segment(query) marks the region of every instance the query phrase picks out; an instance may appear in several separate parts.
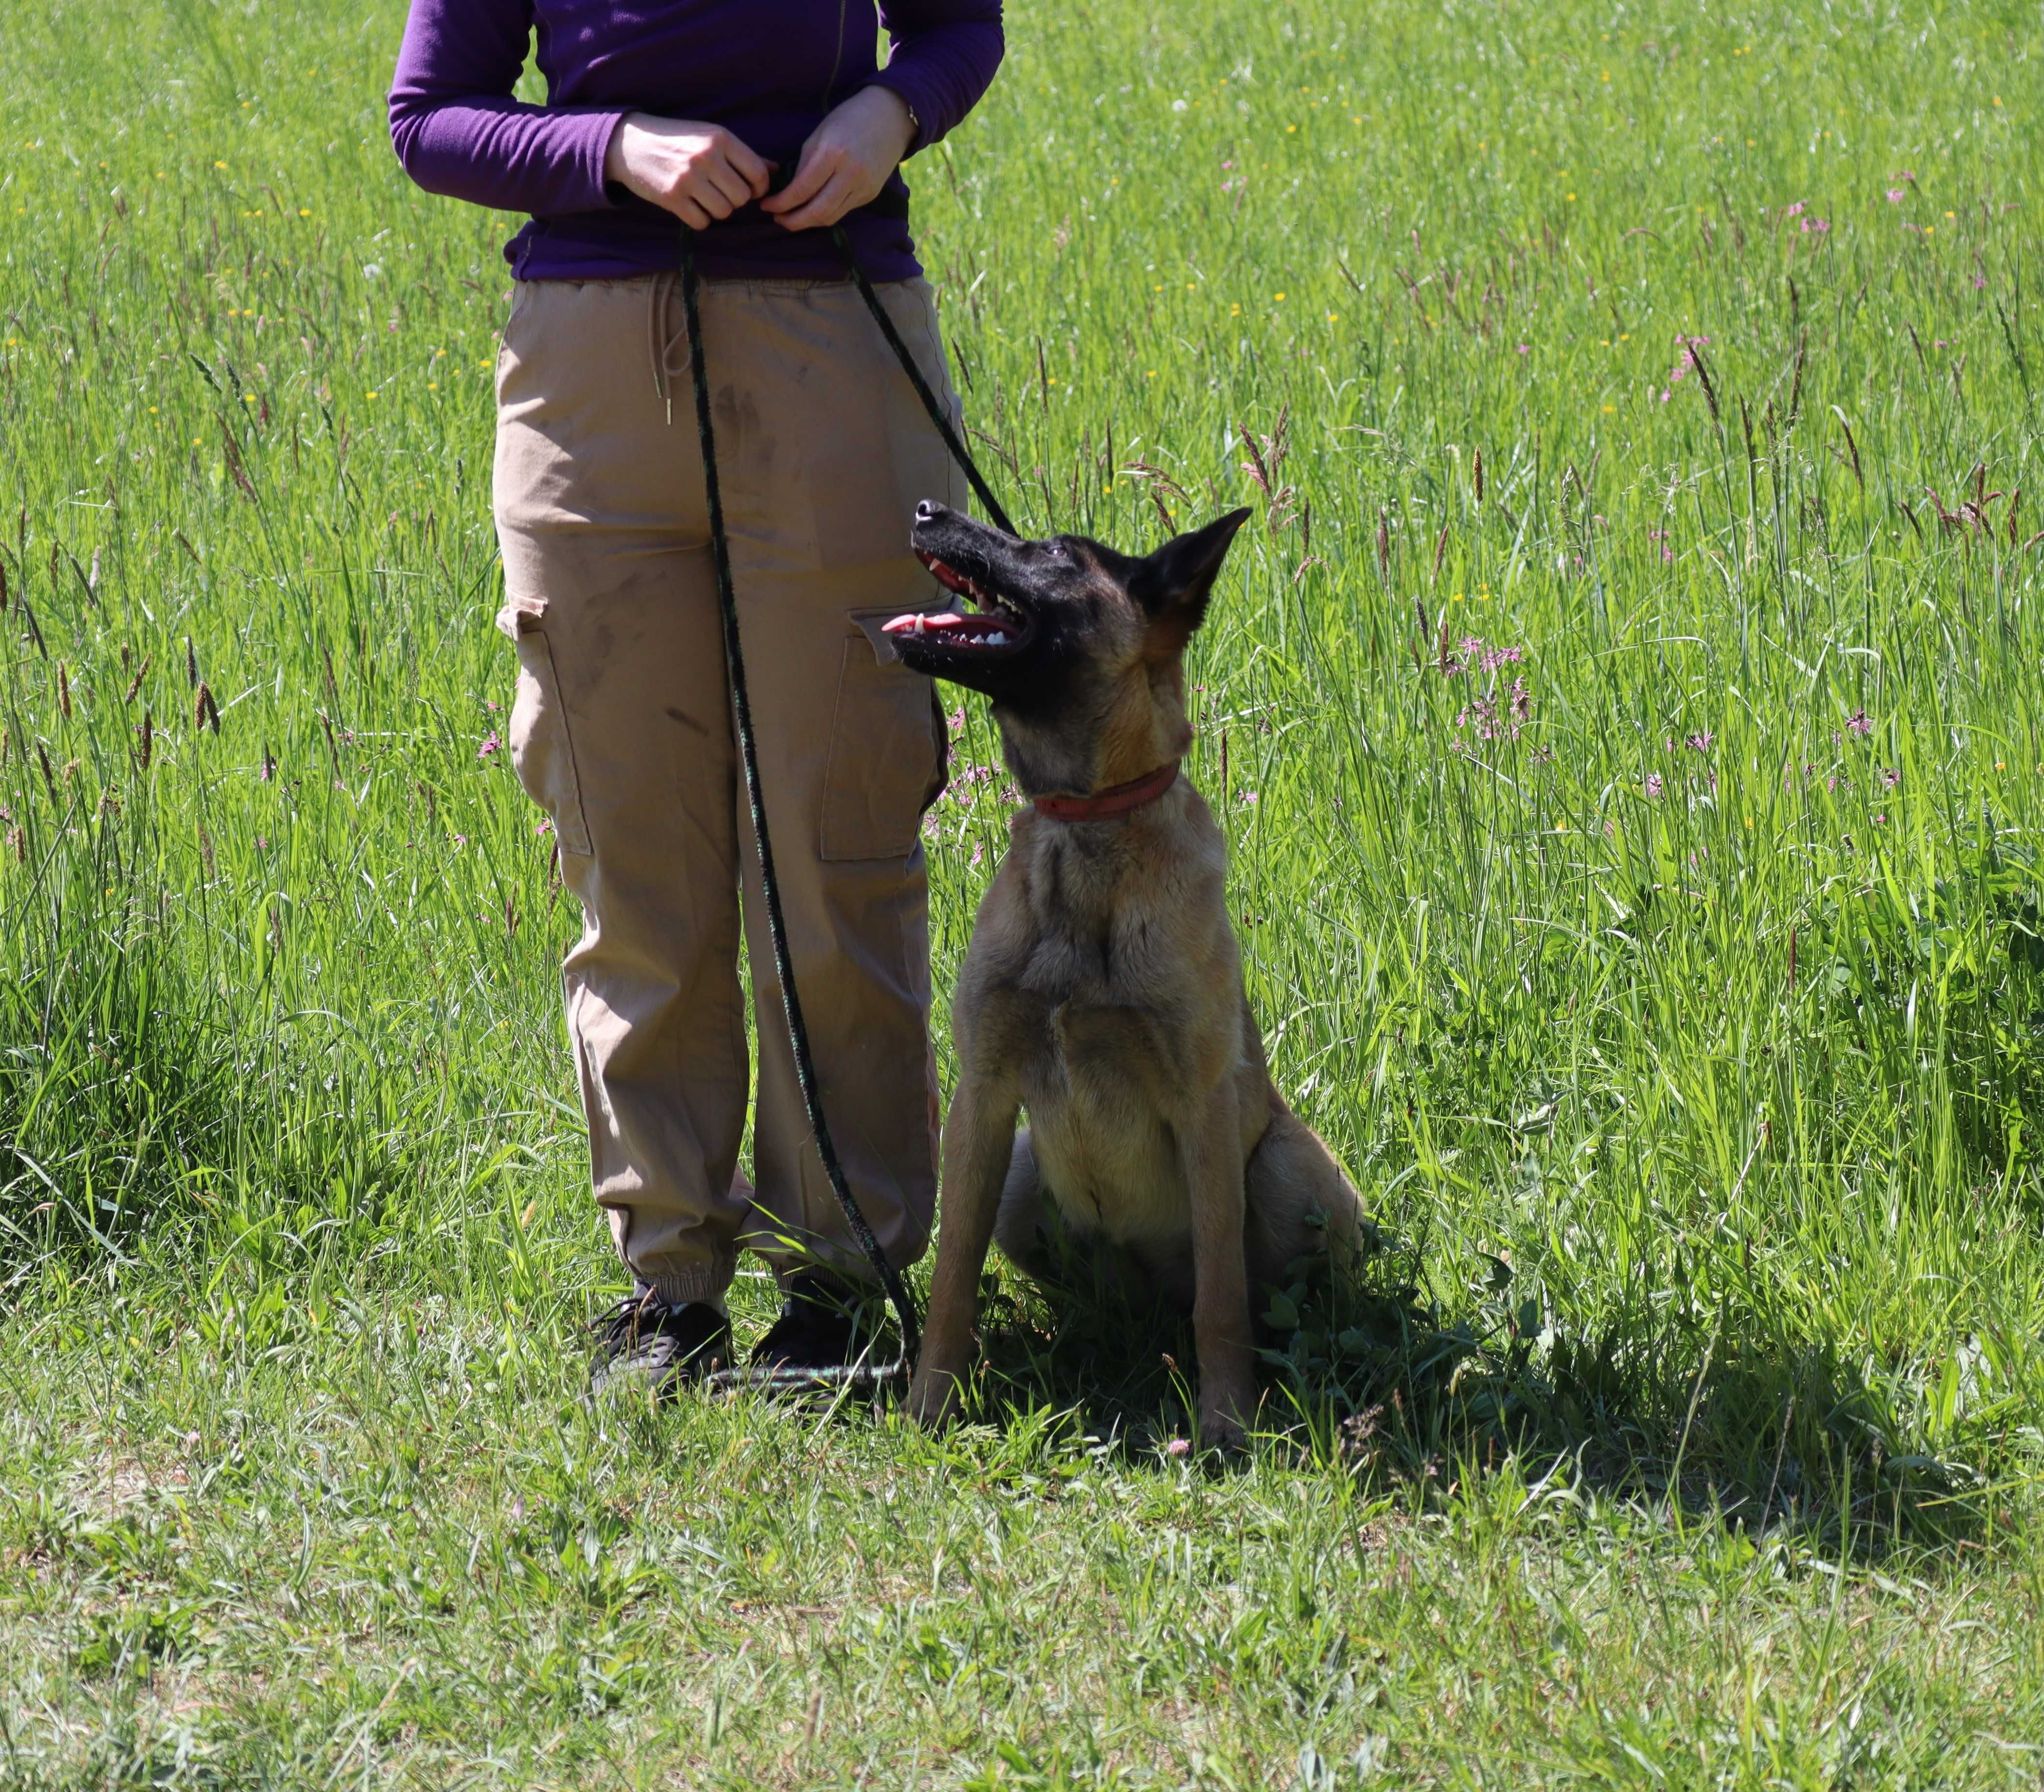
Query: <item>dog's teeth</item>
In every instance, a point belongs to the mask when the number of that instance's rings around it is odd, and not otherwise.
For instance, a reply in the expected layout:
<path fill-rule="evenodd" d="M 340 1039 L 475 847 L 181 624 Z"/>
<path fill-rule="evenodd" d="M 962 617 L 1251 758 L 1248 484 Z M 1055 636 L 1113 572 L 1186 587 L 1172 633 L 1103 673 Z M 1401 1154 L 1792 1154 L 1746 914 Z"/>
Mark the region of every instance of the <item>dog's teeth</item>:
<path fill-rule="evenodd" d="M 927 632 L 925 618 L 918 613 L 913 626 L 913 632 L 920 637 Z"/>
<path fill-rule="evenodd" d="M 999 647 L 1008 644 L 1008 638 L 1005 632 L 997 630 L 989 632 L 985 638 L 985 644 Z"/>

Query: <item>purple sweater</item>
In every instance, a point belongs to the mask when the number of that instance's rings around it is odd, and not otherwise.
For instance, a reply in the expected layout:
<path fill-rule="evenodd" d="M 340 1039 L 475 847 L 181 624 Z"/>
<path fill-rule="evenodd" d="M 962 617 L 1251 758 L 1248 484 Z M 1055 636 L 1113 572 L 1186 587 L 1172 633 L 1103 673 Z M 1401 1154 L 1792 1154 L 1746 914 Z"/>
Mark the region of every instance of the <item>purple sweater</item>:
<path fill-rule="evenodd" d="M 604 179 L 605 154 L 618 121 L 632 110 L 720 123 L 791 175 L 804 140 L 830 109 L 866 85 L 885 85 L 905 99 L 920 125 L 912 149 L 933 144 L 962 119 L 989 83 L 1004 51 L 1000 0 L 878 0 L 893 52 L 879 69 L 874 0 L 413 0 L 389 101 L 393 143 L 405 171 L 425 190 L 532 217 L 504 251 L 519 279 L 615 278 L 675 267 L 679 221 Z M 843 267 L 825 231 L 792 233 L 752 206 L 702 234 L 699 263 L 708 278 L 841 278 Z M 907 279 L 919 271 L 906 222 L 877 211 L 859 211 L 846 221 L 863 266 L 874 280 Z M 536 106 L 512 98 L 533 30 L 548 103 Z M 883 196 L 905 210 L 906 189 L 897 171 Z"/>

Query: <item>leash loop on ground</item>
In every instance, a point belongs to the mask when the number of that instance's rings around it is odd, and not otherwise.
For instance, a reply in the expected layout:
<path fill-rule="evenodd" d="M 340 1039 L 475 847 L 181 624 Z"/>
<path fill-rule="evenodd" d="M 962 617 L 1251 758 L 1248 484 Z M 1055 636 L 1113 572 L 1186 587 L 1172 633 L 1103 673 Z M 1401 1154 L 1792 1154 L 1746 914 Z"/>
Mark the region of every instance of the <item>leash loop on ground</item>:
<path fill-rule="evenodd" d="M 826 1118 L 790 955 L 759 772 L 717 462 L 712 404 L 700 315 L 700 279 L 692 231 L 681 235 L 680 274 L 727 677 L 761 878 L 772 951 L 799 1086 L 813 1137 L 828 1179 L 856 1242 L 883 1287 L 900 1330 L 900 1350 L 893 1364 L 859 1364 L 832 1369 L 728 1370 L 711 1378 L 717 1384 L 764 1387 L 877 1387 L 908 1379 L 920 1352 L 920 1323 L 914 1302 L 901 1275 L 888 1259 L 848 1186 Z M 882 304 L 840 224 L 832 232 L 863 297 L 937 428 L 996 525 L 1011 535 L 1015 532 Z"/>

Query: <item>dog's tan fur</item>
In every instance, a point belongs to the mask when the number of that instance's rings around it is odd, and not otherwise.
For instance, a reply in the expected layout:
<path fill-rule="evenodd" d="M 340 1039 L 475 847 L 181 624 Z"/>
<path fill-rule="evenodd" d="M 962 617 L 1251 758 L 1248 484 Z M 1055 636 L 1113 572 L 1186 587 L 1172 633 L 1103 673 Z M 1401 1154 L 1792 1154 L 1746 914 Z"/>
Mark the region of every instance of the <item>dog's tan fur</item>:
<path fill-rule="evenodd" d="M 1256 1408 L 1252 1289 L 1285 1282 L 1296 1261 L 1354 1246 L 1362 1218 L 1357 1193 L 1318 1137 L 1291 1111 L 1270 1078 L 1259 1031 L 1245 999 L 1238 943 L 1225 906 L 1226 844 L 1207 803 L 1182 776 L 1161 798 L 1117 819 L 1063 823 L 1026 808 L 1012 820 L 1011 848 L 984 899 L 952 1005 L 959 1079 L 944 1129 L 941 1228 L 928 1318 L 909 1407 L 925 1422 L 949 1416 L 971 1364 L 978 1283 L 990 1238 L 1027 1268 L 1035 1262 L 1047 1202 L 1069 1237 L 1118 1245 L 1193 1314 L 1200 1372 L 1199 1427 L 1205 1443 L 1236 1442 Z M 995 707 L 1008 762 L 1026 791 L 1099 792 L 1181 758 L 1191 742 L 1181 661 L 1199 614 L 1139 605 L 1105 567 L 1097 567 L 1085 650 L 1100 678 L 1081 724 L 1068 713 L 1032 720 Z M 1231 527 L 1205 575 L 1211 585 Z"/>

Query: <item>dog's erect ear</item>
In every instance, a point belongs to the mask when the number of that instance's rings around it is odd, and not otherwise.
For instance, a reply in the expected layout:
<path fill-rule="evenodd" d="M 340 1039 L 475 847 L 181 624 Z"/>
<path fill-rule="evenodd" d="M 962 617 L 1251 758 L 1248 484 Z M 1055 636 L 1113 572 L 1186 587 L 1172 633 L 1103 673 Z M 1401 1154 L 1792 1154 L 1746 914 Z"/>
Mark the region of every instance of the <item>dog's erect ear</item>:
<path fill-rule="evenodd" d="M 1130 594 L 1155 622 L 1175 624 L 1187 638 L 1202 622 L 1217 575 L 1237 531 L 1251 512 L 1245 507 L 1228 513 L 1199 529 L 1180 535 L 1136 564 L 1128 584 Z"/>

